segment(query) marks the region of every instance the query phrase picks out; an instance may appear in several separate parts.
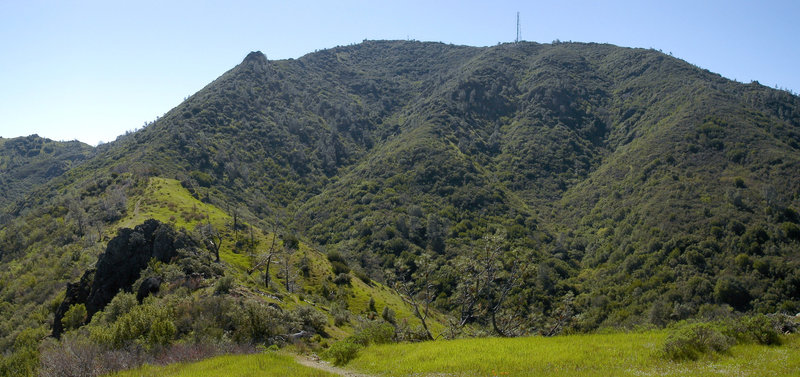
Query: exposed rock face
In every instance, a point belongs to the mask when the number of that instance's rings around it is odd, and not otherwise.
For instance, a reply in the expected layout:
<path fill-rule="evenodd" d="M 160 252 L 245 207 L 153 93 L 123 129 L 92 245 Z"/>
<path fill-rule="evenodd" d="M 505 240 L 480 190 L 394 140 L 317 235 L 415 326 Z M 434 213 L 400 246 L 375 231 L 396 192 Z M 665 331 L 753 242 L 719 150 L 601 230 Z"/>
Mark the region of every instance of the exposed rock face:
<path fill-rule="evenodd" d="M 77 284 L 68 284 L 66 297 L 56 312 L 53 327 L 53 335 L 58 338 L 63 331 L 61 320 L 70 306 L 81 303 L 85 304 L 87 311 L 87 319 L 91 319 L 94 314 L 104 308 L 120 290 L 130 291 L 134 283 L 140 276 L 142 270 L 146 269 L 149 261 L 155 259 L 164 263 L 168 263 L 178 256 L 181 249 L 199 250 L 200 246 L 199 242 L 184 233 L 177 232 L 169 225 L 150 219 L 132 229 L 124 228 L 108 244 L 105 252 L 100 255 L 95 270 L 88 271 Z M 151 283 L 143 284 L 137 295 L 139 301 L 151 293 L 158 290 L 161 280 L 153 277 Z"/>
<path fill-rule="evenodd" d="M 267 59 L 265 55 L 260 51 L 252 51 L 245 57 L 244 62 L 249 62 L 254 63 L 263 64 L 267 63 Z"/>
<path fill-rule="evenodd" d="M 73 305 L 86 302 L 90 292 L 91 284 L 94 278 L 95 270 L 92 269 L 85 272 L 78 283 L 67 283 L 66 293 L 64 299 L 55 312 L 55 318 L 53 324 L 53 336 L 60 337 L 60 335 L 63 331 L 63 327 L 61 321 L 68 309 Z"/>
<path fill-rule="evenodd" d="M 159 291 L 162 280 L 160 277 L 148 277 L 142 282 L 137 292 L 137 296 L 136 297 L 138 302 L 141 303 L 146 297 Z"/>
<path fill-rule="evenodd" d="M 251 71 L 257 74 L 264 74 L 270 71 L 268 59 L 261 51 L 255 51 L 249 53 L 242 62 L 239 67 L 243 70 L 247 71 Z"/>
<path fill-rule="evenodd" d="M 141 270 L 145 269 L 152 258 L 165 263 L 169 262 L 178 255 L 177 250 L 184 248 L 195 248 L 199 246 L 194 240 L 184 234 L 178 233 L 170 226 L 151 219 L 136 227 L 132 230 L 127 228 L 120 230 L 117 236 L 109 242 L 106 250 L 98 259 L 97 270 L 86 305 L 87 312 L 89 317 L 98 311 L 102 310 L 105 306 L 117 293 L 121 289 L 129 290 L 135 281 L 139 278 Z"/>

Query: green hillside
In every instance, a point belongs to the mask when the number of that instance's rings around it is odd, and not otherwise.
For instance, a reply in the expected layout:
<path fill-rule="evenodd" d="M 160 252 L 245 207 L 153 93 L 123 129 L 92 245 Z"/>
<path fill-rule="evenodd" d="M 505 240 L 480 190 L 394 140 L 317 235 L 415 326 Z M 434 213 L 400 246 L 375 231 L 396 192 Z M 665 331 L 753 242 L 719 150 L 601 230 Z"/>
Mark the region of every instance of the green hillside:
<path fill-rule="evenodd" d="M 31 188 L 45 183 L 83 162 L 94 154 L 94 148 L 77 141 L 67 142 L 59 142 L 39 137 L 38 135 L 8 139 L 0 138 L 0 210 L 24 197 Z"/>
<path fill-rule="evenodd" d="M 406 41 L 367 41 L 308 54 L 298 59 L 274 60 L 257 51 L 150 125 L 97 148 L 51 142 L 35 137 L 0 141 L 3 192 L 0 221 L 0 312 L 7 320 L 0 325 L 0 344 L 8 366 L 31 349 L 23 339 L 42 338 L 66 318 L 75 336 L 118 349 L 139 345 L 152 353 L 182 343 L 280 344 L 276 337 L 305 331 L 307 347 L 320 352 L 336 340 L 372 331 L 386 317 L 400 340 L 440 337 L 551 335 L 608 328 L 662 327 L 681 320 L 731 318 L 747 313 L 797 313 L 800 307 L 800 98 L 782 91 L 734 82 L 658 51 L 589 43 L 523 43 L 476 47 Z M 97 336 L 122 326 L 122 319 L 101 310 L 114 292 L 104 292 L 101 255 L 159 250 L 159 237 L 140 241 L 153 232 L 182 247 L 157 256 L 177 258 L 131 268 L 137 282 L 118 287 L 133 296 L 148 276 L 161 282 L 154 297 L 123 308 L 161 316 L 163 327 L 117 341 Z M 83 302 L 89 308 L 106 314 L 96 319 L 80 317 Z M 202 316 L 201 326 L 180 321 Z M 122 293 L 116 306 L 132 300 Z"/>

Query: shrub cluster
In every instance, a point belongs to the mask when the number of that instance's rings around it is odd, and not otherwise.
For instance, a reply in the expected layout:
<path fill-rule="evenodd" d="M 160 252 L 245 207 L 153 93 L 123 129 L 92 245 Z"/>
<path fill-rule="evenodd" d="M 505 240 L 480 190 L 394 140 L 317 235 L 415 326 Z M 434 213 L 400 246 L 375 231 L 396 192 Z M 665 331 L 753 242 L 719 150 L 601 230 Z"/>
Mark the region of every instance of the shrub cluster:
<path fill-rule="evenodd" d="M 354 334 L 332 345 L 322 356 L 333 361 L 334 365 L 344 365 L 356 357 L 361 349 L 371 344 L 384 344 L 389 343 L 395 340 L 395 327 L 388 323 L 383 321 L 371 321 L 367 320 L 360 323 Z"/>
<path fill-rule="evenodd" d="M 225 352 L 242 352 L 236 347 L 253 349 L 253 344 L 281 344 L 324 332 L 329 320 L 323 313 L 310 306 L 297 306 L 289 311 L 256 299 L 245 299 L 223 294 L 204 296 L 184 295 L 187 289 L 178 287 L 178 291 L 160 297 L 151 296 L 138 303 L 133 293 L 121 292 L 101 311 L 95 314 L 89 324 L 66 332 L 60 342 L 52 340 L 42 347 L 40 363 L 35 341 L 30 355 L 19 353 L 25 359 L 13 360 L 15 365 L 0 366 L 0 372 L 11 371 L 0 375 L 30 375 L 38 364 L 42 376 L 64 376 L 71 375 L 94 376 L 135 367 L 144 363 L 166 363 L 195 360 Z M 218 291 L 220 286 L 229 285 L 226 278 L 221 278 L 213 290 Z M 76 314 L 74 318 L 83 318 Z M 43 337 L 40 333 L 36 339 Z"/>
<path fill-rule="evenodd" d="M 254 347 L 247 345 L 238 345 L 226 343 L 187 343 L 175 344 L 165 347 L 154 353 L 144 351 L 140 346 L 129 346 L 119 349 L 111 349 L 103 346 L 75 332 L 65 334 L 60 343 L 53 340 L 45 342 L 42 346 L 38 375 L 44 377 L 57 377 L 80 376 L 91 377 L 104 375 L 124 370 L 135 368 L 146 363 L 162 365 L 181 362 L 193 362 L 222 354 L 237 353 L 251 353 L 256 351 Z M 16 376 L 21 374 L 11 374 Z"/>
<path fill-rule="evenodd" d="M 39 362 L 38 342 L 44 335 L 44 328 L 30 328 L 23 330 L 17 334 L 12 347 L 13 352 L 5 355 L 0 355 L 0 376 L 25 376 L 34 374 Z"/>
<path fill-rule="evenodd" d="M 346 306 L 336 301 L 331 307 L 331 314 L 333 317 L 335 326 L 341 326 L 346 323 L 350 322 L 351 313 L 347 310 Z"/>
<path fill-rule="evenodd" d="M 233 287 L 235 286 L 235 282 L 232 276 L 227 275 L 227 276 L 222 277 L 216 282 L 214 293 L 217 294 L 228 294 Z"/>
<path fill-rule="evenodd" d="M 95 339 L 104 344 L 111 344 L 115 349 L 134 344 L 148 348 L 159 346 L 165 346 L 171 343 L 176 334 L 176 328 L 173 321 L 174 314 L 171 308 L 151 303 L 141 305 L 137 305 L 128 312 L 118 317 L 110 327 L 110 331 L 99 329 L 93 333 Z"/>
<path fill-rule="evenodd" d="M 703 354 L 716 352 L 721 353 L 726 351 L 733 345 L 744 343 L 753 343 L 765 345 L 775 345 L 780 344 L 781 340 L 776 327 L 784 326 L 765 315 L 759 314 L 735 319 L 710 323 L 700 323 L 680 322 L 671 328 L 663 346 L 665 356 L 674 360 L 696 360 Z"/>
<path fill-rule="evenodd" d="M 726 351 L 735 343 L 734 339 L 724 334 L 719 327 L 709 323 L 683 323 L 670 331 L 664 344 L 663 349 L 667 357 L 676 360 L 695 360 L 702 354 L 713 352 L 722 352 Z"/>
<path fill-rule="evenodd" d="M 364 347 L 349 340 L 342 340 L 332 345 L 323 355 L 324 357 L 333 361 L 334 365 L 340 366 L 346 364 L 357 356 L 359 351 Z"/>
<path fill-rule="evenodd" d="M 334 284 L 341 286 L 342 285 L 350 285 L 351 283 L 351 277 L 349 274 L 345 273 L 339 273 L 333 280 Z"/>

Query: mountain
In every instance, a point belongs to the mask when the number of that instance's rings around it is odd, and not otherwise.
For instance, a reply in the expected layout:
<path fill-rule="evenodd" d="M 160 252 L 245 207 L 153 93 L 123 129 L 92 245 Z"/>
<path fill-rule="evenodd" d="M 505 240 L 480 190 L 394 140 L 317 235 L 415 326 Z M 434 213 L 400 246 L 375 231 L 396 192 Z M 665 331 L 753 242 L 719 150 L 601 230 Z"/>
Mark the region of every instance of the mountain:
<path fill-rule="evenodd" d="M 31 187 L 41 185 L 71 169 L 92 156 L 95 148 L 77 141 L 67 142 L 57 142 L 34 135 L 8 139 L 0 138 L 0 209 L 22 198 Z"/>
<path fill-rule="evenodd" d="M 54 174 L 41 173 L 57 162 L 27 163 L 36 174 L 17 176 L 37 182 L 26 196 L 12 195 L 0 233 L 2 315 L 13 318 L 0 329 L 6 348 L 22 329 L 47 327 L 62 302 L 65 284 L 84 276 L 122 227 L 134 227 L 151 217 L 185 230 L 221 254 L 224 268 L 247 291 L 239 296 L 271 300 L 261 289 L 286 297 L 299 297 L 291 288 L 259 287 L 257 264 L 277 235 L 298 241 L 304 257 L 285 255 L 292 264 L 273 283 L 297 271 L 304 294 L 325 306 L 347 297 L 358 308 L 383 289 L 344 285 L 351 275 L 397 287 L 384 301 L 430 302 L 440 313 L 434 327 L 448 324 L 452 333 L 494 332 L 504 335 L 589 331 L 602 327 L 663 326 L 676 320 L 727 315 L 733 312 L 797 312 L 800 308 L 800 98 L 756 83 L 740 84 L 658 51 L 589 43 L 522 43 L 475 47 L 405 41 L 368 41 L 321 51 L 295 59 L 272 61 L 258 51 L 144 129 L 122 136 Z M 202 225 L 215 226 L 222 238 L 209 237 Z M 410 319 L 414 310 L 398 305 Z M 10 158 L 4 141 L 3 162 Z M 153 266 L 140 273 L 155 274 Z"/>

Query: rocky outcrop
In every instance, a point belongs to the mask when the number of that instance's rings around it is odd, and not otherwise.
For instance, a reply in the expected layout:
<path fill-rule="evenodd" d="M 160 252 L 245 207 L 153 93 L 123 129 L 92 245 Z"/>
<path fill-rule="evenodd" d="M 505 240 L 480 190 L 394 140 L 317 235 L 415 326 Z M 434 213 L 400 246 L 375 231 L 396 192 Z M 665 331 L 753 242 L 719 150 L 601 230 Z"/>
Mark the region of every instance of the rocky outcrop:
<path fill-rule="evenodd" d="M 140 276 L 141 271 L 147 267 L 148 262 L 152 259 L 167 263 L 178 255 L 177 250 L 184 248 L 199 248 L 199 244 L 187 235 L 175 231 L 171 226 L 151 219 L 132 229 L 127 228 L 120 230 L 117 236 L 109 242 L 106 250 L 98 259 L 97 270 L 86 305 L 87 312 L 89 317 L 103 308 L 117 293 L 121 289 L 130 290 L 133 284 Z"/>
<path fill-rule="evenodd" d="M 61 321 L 69 308 L 74 305 L 87 302 L 95 272 L 93 268 L 84 273 L 80 280 L 76 283 L 67 283 L 65 298 L 56 310 L 53 325 L 53 335 L 58 338 L 63 331 L 62 321 Z"/>
<path fill-rule="evenodd" d="M 134 284 L 148 264 L 153 259 L 166 263 L 179 259 L 183 260 L 190 259 L 192 255 L 202 255 L 200 243 L 184 232 L 177 232 L 170 225 L 151 219 L 133 229 L 123 228 L 108 244 L 104 253 L 100 255 L 95 269 L 86 273 L 77 284 L 68 284 L 65 299 L 56 312 L 53 325 L 53 335 L 58 338 L 63 331 L 61 320 L 70 306 L 82 303 L 86 306 L 88 320 L 97 312 L 103 309 L 120 290 L 131 291 Z M 140 301 L 150 294 L 157 291 L 161 283 L 160 278 L 141 285 L 137 297 Z M 197 263 L 187 263 L 187 269 L 194 270 Z"/>
<path fill-rule="evenodd" d="M 163 280 L 159 277 L 149 277 L 142 281 L 137 292 L 136 298 L 139 303 L 142 303 L 145 298 L 150 295 L 156 293 L 160 290 L 160 286 Z"/>

